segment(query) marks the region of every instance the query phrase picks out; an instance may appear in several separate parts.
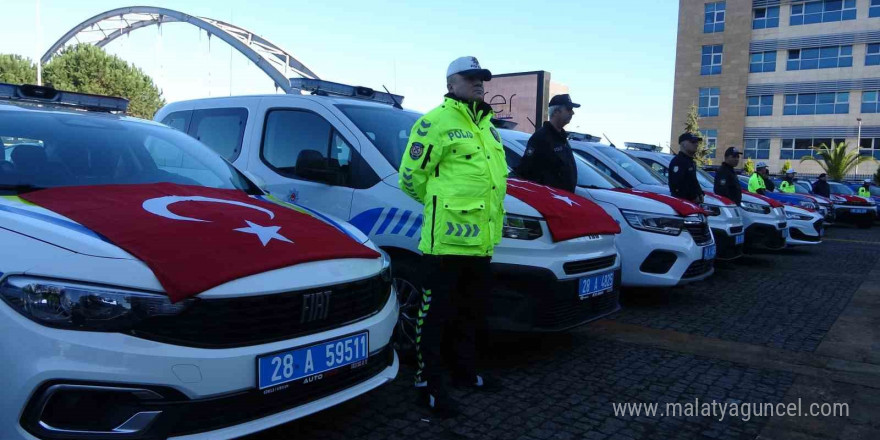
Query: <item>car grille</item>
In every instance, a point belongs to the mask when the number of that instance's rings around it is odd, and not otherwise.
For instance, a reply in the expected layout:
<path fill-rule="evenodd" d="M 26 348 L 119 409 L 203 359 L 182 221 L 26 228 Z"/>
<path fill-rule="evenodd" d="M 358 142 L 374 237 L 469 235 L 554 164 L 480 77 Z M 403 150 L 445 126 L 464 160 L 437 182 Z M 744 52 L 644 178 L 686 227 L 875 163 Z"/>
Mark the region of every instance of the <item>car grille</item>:
<path fill-rule="evenodd" d="M 694 240 L 698 245 L 704 245 L 710 243 L 712 239 L 709 227 L 707 223 L 691 224 L 686 223 L 685 227 L 688 231 Z"/>
<path fill-rule="evenodd" d="M 708 273 L 713 267 L 713 262 L 710 260 L 698 260 L 691 264 L 681 277 L 684 278 L 691 278 L 699 276 Z"/>
<path fill-rule="evenodd" d="M 171 404 L 161 409 L 168 413 L 159 417 L 157 429 L 165 428 L 168 435 L 184 435 L 218 429 L 243 423 L 293 408 L 319 399 L 361 383 L 377 375 L 393 363 L 394 354 L 390 345 L 375 353 L 371 353 L 367 365 L 354 369 L 341 368 L 323 376 L 322 380 L 309 384 L 302 384 L 302 380 L 290 383 L 290 388 L 266 395 L 256 390 L 197 401 Z"/>
<path fill-rule="evenodd" d="M 844 206 L 870 206 L 870 203 L 866 202 L 854 201 L 847 201 L 841 204 Z"/>
<path fill-rule="evenodd" d="M 617 257 L 615 254 L 610 256 L 592 259 L 570 262 L 564 263 L 563 268 L 566 274 L 570 275 L 594 271 L 610 267 L 614 265 Z"/>
<path fill-rule="evenodd" d="M 735 235 L 741 233 L 743 230 L 743 226 L 734 226 L 736 227 L 731 227 L 730 231 L 732 235 Z"/>
<path fill-rule="evenodd" d="M 824 221 L 821 219 L 814 222 L 813 226 L 817 233 L 821 233 L 824 225 Z"/>
<path fill-rule="evenodd" d="M 226 348 L 256 345 L 314 333 L 364 319 L 378 312 L 385 305 L 391 290 L 390 282 L 381 275 L 359 281 L 321 288 L 276 294 L 224 299 L 200 299 L 178 316 L 152 318 L 137 324 L 131 334 L 137 337 L 178 345 L 207 348 Z M 326 316 L 308 322 L 302 322 L 305 294 L 331 291 Z"/>
<path fill-rule="evenodd" d="M 599 318 L 616 310 L 619 305 L 619 275 L 617 275 L 614 290 L 597 297 L 593 297 L 585 300 L 580 300 L 576 294 L 569 296 L 569 300 L 563 301 L 558 299 L 551 304 L 546 304 L 541 309 L 535 321 L 536 326 L 542 328 L 565 328 L 577 325 L 590 320 Z"/>
<path fill-rule="evenodd" d="M 801 241 L 814 242 L 820 242 L 821 238 L 818 236 L 809 236 L 803 233 L 800 230 L 792 228 L 790 231 L 791 238 L 797 240 Z"/>

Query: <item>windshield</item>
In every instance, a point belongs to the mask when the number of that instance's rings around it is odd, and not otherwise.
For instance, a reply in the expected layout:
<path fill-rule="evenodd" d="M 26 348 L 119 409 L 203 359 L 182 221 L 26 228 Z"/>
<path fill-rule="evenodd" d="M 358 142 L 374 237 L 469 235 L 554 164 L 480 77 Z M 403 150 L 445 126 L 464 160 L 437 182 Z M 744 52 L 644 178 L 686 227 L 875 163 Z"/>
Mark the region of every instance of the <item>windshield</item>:
<path fill-rule="evenodd" d="M 614 162 L 632 175 L 642 184 L 657 185 L 667 185 L 663 177 L 651 169 L 644 163 L 613 147 L 597 147 L 598 151 L 609 158 Z"/>
<path fill-rule="evenodd" d="M 219 188 L 244 190 L 253 194 L 260 194 L 259 190 L 228 163 L 204 145 L 183 133 L 166 127 L 110 117 L 88 115 L 84 113 L 56 113 L 32 111 L 0 111 L 0 138 L 5 153 L 0 162 L 0 191 L 7 193 L 32 187 L 54 187 L 115 184 L 140 184 L 165 182 Z"/>
<path fill-rule="evenodd" d="M 714 189 L 714 178 L 709 173 L 701 169 L 697 169 L 697 178 L 700 185 L 705 188 Z"/>
<path fill-rule="evenodd" d="M 394 169 L 399 169 L 403 154 L 405 153 L 411 128 L 422 115 L 415 112 L 383 107 L 356 105 L 336 105 L 379 150 Z"/>
<path fill-rule="evenodd" d="M 800 181 L 796 181 L 795 184 L 795 189 L 796 193 L 803 194 L 811 194 L 811 191 L 808 183 Z"/>
<path fill-rule="evenodd" d="M 833 182 L 829 182 L 830 188 L 830 192 L 833 194 L 851 195 L 855 195 L 855 193 L 852 189 L 845 185 L 839 183 Z"/>
<path fill-rule="evenodd" d="M 577 185 L 586 188 L 599 188 L 603 189 L 622 188 L 623 186 L 618 183 L 591 164 L 579 155 L 574 155 L 577 171 Z M 527 147 L 528 139 L 519 139 L 515 141 L 525 149 Z M 515 152 L 518 156 L 522 154 L 523 150 Z"/>

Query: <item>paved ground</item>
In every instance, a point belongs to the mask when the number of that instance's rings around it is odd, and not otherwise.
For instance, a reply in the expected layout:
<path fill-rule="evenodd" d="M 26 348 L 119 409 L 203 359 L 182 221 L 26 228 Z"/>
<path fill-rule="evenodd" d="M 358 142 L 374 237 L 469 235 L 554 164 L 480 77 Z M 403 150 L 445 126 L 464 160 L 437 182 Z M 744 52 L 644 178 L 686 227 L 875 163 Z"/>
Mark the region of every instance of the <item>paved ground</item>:
<path fill-rule="evenodd" d="M 497 394 L 483 395 L 457 390 L 453 394 L 463 405 L 464 414 L 451 420 L 435 420 L 415 407 L 410 368 L 404 366 L 398 380 L 367 395 L 311 417 L 253 436 L 252 440 L 285 439 L 403 439 L 407 438 L 533 439 L 871 439 L 880 437 L 880 310 L 880 226 L 868 231 L 845 228 L 831 229 L 826 242 L 817 247 L 791 249 L 778 253 L 758 253 L 719 267 L 713 279 L 682 288 L 659 291 L 624 291 L 624 309 L 617 315 L 566 334 L 537 337 L 505 336 L 494 341 L 489 371 L 505 388 Z M 661 402 L 689 403 L 696 399 L 736 405 L 744 403 L 812 403 L 839 402 L 849 404 L 849 417 L 736 417 L 678 416 L 672 417 L 615 415 L 612 403 Z"/>

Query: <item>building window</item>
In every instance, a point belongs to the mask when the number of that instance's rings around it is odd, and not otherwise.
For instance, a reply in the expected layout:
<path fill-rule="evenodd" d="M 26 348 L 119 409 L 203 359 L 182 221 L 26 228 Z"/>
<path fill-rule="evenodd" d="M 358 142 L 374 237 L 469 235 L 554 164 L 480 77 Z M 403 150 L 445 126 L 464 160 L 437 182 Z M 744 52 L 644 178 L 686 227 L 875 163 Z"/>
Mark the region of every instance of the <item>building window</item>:
<path fill-rule="evenodd" d="M 861 138 L 860 143 L 860 149 L 859 151 L 861 156 L 871 156 L 876 159 L 880 160 L 880 138 Z"/>
<path fill-rule="evenodd" d="M 866 47 L 866 54 L 865 65 L 868 66 L 876 65 L 880 65 L 880 43 L 876 43 L 874 44 L 868 44 Z"/>
<path fill-rule="evenodd" d="M 880 95 L 880 91 L 864 91 L 862 94 L 862 102 L 861 113 L 880 113 Z"/>
<path fill-rule="evenodd" d="M 745 139 L 744 154 L 746 158 L 757 159 L 769 159 L 770 153 L 770 139 Z"/>
<path fill-rule="evenodd" d="M 726 2 L 719 2 L 709 3 L 705 4 L 705 10 L 704 33 L 724 32 L 724 29 Z"/>
<path fill-rule="evenodd" d="M 714 75 L 721 74 L 722 71 L 723 45 L 706 45 L 702 47 L 701 68 L 701 75 Z"/>
<path fill-rule="evenodd" d="M 761 96 L 751 96 L 747 98 L 747 116 L 772 116 L 773 100 L 773 95 L 763 95 Z"/>
<path fill-rule="evenodd" d="M 700 117 L 714 117 L 719 115 L 720 92 L 720 88 L 699 88 L 699 102 L 698 111 Z"/>
<path fill-rule="evenodd" d="M 779 9 L 778 5 L 773 7 L 757 8 L 753 9 L 753 29 L 775 28 L 779 26 Z"/>
<path fill-rule="evenodd" d="M 823 145 L 828 146 L 829 148 L 839 144 L 845 142 L 845 139 L 817 138 L 797 138 L 795 139 L 783 139 L 780 154 L 780 159 L 799 159 L 813 154 L 813 147 L 819 147 Z"/>
<path fill-rule="evenodd" d="M 799 49 L 789 50 L 788 55 L 787 70 L 804 70 L 846 67 L 852 67 L 852 45 L 845 46 L 832 46 L 819 48 Z"/>
<path fill-rule="evenodd" d="M 849 113 L 849 92 L 839 92 L 837 93 L 803 94 L 785 94 L 784 115 L 810 115 L 833 114 L 845 114 Z"/>
<path fill-rule="evenodd" d="M 869 17 L 880 17 L 880 0 L 871 0 L 869 11 Z"/>
<path fill-rule="evenodd" d="M 790 26 L 820 23 L 825 22 L 833 22 L 856 19 L 856 0 L 817 0 L 819 1 L 795 2 L 791 3 L 791 13 Z"/>
<path fill-rule="evenodd" d="M 717 129 L 707 129 L 705 130 L 700 130 L 701 136 L 704 139 L 706 148 L 708 149 L 707 157 L 714 158 L 716 154 L 717 142 Z"/>
<path fill-rule="evenodd" d="M 776 68 L 777 51 L 768 51 L 766 52 L 754 53 L 750 54 L 750 73 L 775 72 Z"/>

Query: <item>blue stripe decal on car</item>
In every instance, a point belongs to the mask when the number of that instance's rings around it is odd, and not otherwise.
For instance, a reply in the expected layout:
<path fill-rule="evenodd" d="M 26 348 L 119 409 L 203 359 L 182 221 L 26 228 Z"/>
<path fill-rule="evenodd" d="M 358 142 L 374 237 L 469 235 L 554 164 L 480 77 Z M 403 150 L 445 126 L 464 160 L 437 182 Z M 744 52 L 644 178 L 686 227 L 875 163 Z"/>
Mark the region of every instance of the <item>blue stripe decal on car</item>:
<path fill-rule="evenodd" d="M 67 220 L 29 210 L 19 208 L 5 204 L 0 204 L 0 211 L 3 211 L 31 218 L 55 225 L 70 230 L 81 233 L 106 242 L 111 243 L 109 240 L 97 233 L 77 223 Z"/>
<path fill-rule="evenodd" d="M 412 237 L 417 233 L 422 225 L 423 220 L 423 216 L 419 215 L 414 222 L 412 226 L 406 234 L 406 236 L 411 238 Z"/>
<path fill-rule="evenodd" d="M 398 211 L 398 208 L 392 208 L 388 213 L 385 218 L 383 222 L 377 231 L 375 235 L 379 235 L 383 234 L 390 224 L 394 217 Z"/>
<path fill-rule="evenodd" d="M 353 225 L 366 235 L 370 235 L 370 233 L 377 222 L 383 211 L 383 208 L 375 208 L 360 213 L 351 219 L 350 222 Z"/>
<path fill-rule="evenodd" d="M 407 222 L 412 213 L 412 211 L 407 210 L 406 212 L 405 210 L 399 221 L 392 231 L 391 234 L 396 235 L 400 233 L 404 226 Z"/>

